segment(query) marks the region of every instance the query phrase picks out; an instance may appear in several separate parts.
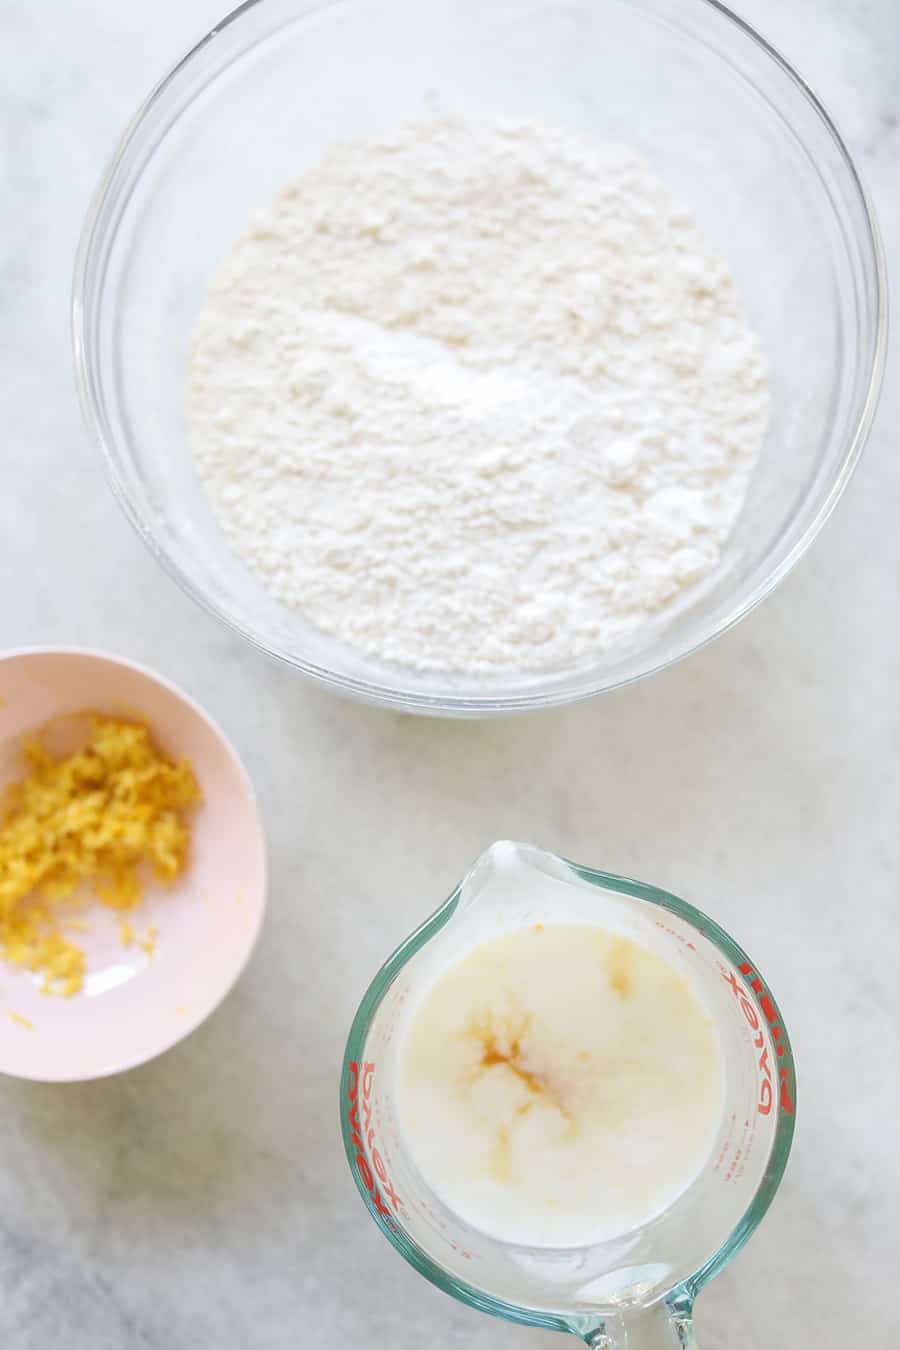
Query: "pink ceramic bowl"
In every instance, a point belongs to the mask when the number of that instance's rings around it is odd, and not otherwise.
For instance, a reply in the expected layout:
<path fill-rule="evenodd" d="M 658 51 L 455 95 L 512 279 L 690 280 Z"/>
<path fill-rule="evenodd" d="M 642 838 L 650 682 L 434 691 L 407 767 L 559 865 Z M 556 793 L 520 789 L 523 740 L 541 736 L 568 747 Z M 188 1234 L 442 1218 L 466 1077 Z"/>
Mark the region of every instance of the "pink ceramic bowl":
<path fill-rule="evenodd" d="M 182 876 L 170 887 L 147 882 L 140 907 L 126 916 L 136 935 L 132 945 L 122 946 L 119 914 L 95 902 L 78 916 L 90 929 L 72 936 L 86 950 L 88 971 L 83 992 L 69 998 L 40 994 L 41 977 L 15 968 L 0 957 L 0 1072 L 41 1081 L 73 1081 L 110 1075 L 150 1059 L 185 1037 L 213 1011 L 235 983 L 254 947 L 265 909 L 266 869 L 262 823 L 251 783 L 236 753 L 205 712 L 167 681 L 130 662 L 85 649 L 25 649 L 0 657 L 0 789 L 23 774 L 22 736 L 55 719 L 53 735 L 64 737 L 85 710 L 140 720 L 148 725 L 158 746 L 173 758 L 190 758 L 204 797 L 193 816 L 190 861 Z"/>

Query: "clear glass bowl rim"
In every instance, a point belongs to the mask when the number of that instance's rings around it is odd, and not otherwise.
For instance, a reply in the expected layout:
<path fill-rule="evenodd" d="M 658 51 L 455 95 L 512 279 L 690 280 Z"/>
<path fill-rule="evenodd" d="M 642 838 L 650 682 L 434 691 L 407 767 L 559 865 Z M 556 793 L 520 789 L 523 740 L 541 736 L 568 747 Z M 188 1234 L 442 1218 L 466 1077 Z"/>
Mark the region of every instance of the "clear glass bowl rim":
<path fill-rule="evenodd" d="M 719 0 L 692 0 L 696 4 L 715 11 L 778 66 L 814 110 L 838 151 L 863 211 L 867 260 L 875 281 L 875 340 L 862 406 L 831 486 L 802 535 L 756 587 L 738 597 L 727 615 L 701 636 L 641 670 L 608 679 L 589 675 L 582 681 L 550 690 L 540 688 L 519 694 L 430 693 L 357 678 L 309 661 L 246 627 L 212 600 L 162 545 L 151 524 L 129 490 L 119 466 L 119 452 L 105 428 L 104 419 L 93 389 L 91 342 L 86 325 L 95 251 L 104 235 L 110 190 L 144 127 L 173 84 L 213 38 L 266 0 L 245 0 L 190 49 L 156 85 L 138 109 L 122 135 L 91 202 L 77 250 L 72 287 L 71 324 L 76 380 L 84 421 L 102 456 L 106 477 L 121 508 L 160 565 L 195 602 L 264 653 L 296 669 L 310 679 L 353 698 L 389 708 L 438 715 L 478 717 L 531 711 L 576 703 L 641 681 L 700 651 L 743 619 L 780 584 L 802 557 L 829 518 L 857 466 L 876 412 L 885 366 L 888 326 L 888 292 L 886 262 L 876 216 L 867 190 L 840 132 L 812 88 L 769 42 Z"/>

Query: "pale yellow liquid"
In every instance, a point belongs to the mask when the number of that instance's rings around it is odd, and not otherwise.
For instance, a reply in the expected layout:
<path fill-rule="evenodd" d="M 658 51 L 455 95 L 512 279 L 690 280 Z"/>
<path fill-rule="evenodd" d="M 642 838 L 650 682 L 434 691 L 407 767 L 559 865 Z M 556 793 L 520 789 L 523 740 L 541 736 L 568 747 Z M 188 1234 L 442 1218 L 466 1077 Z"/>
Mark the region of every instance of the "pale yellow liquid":
<path fill-rule="evenodd" d="M 622 936 L 591 925 L 550 923 L 508 933 L 480 945 L 442 973 L 413 1012 L 400 1052 L 397 1086 L 399 1120 L 415 1163 L 429 1187 L 467 1223 L 500 1239 L 529 1244 L 565 1246 L 600 1241 L 638 1226 L 673 1202 L 702 1168 L 712 1149 L 723 1109 L 723 1073 L 718 1038 L 703 1006 L 681 974 L 663 958 Z"/>

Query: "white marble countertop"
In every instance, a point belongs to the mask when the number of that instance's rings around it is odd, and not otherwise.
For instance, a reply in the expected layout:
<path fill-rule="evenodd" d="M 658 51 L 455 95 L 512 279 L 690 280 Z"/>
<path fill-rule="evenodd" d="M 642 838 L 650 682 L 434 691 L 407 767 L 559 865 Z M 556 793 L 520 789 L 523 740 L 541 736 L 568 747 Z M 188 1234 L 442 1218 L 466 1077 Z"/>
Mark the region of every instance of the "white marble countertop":
<path fill-rule="evenodd" d="M 899 352 L 890 361 L 878 423 L 851 489 L 812 552 L 773 599 L 712 648 L 643 686 L 575 709 L 497 724 L 442 723 L 392 715 L 332 699 L 267 661 L 194 607 L 158 569 L 116 508 L 79 418 L 69 354 L 68 293 L 73 252 L 88 198 L 118 131 L 144 89 L 220 14 L 221 1 L 7 0 L 1 17 L 0 166 L 6 224 L 0 236 L 3 462 L 0 502 L 2 646 L 63 641 L 106 647 L 156 666 L 204 703 L 233 737 L 258 785 L 267 820 L 271 863 L 270 913 L 258 952 L 236 992 L 195 1036 L 156 1062 L 114 1080 L 64 1087 L 0 1081 L 0 1342 L 10 1350 L 265 1349 L 286 1346 L 537 1347 L 565 1342 L 488 1320 L 433 1291 L 389 1249 L 363 1211 L 343 1159 L 337 1126 L 336 1073 L 350 1014 L 381 958 L 448 889 L 491 838 L 528 837 L 576 858 L 668 886 L 714 913 L 762 961 L 791 1026 L 802 1085 L 798 1132 L 786 1182 L 759 1234 L 698 1303 L 703 1348 L 900 1346 L 900 1304 L 896 1291 L 898 1063 L 898 822 L 900 815 L 899 459 L 893 437 L 900 414 Z M 741 11 L 791 57 L 823 96 L 857 155 L 877 203 L 891 265 L 900 260 L 900 19 L 891 0 L 742 0 Z"/>

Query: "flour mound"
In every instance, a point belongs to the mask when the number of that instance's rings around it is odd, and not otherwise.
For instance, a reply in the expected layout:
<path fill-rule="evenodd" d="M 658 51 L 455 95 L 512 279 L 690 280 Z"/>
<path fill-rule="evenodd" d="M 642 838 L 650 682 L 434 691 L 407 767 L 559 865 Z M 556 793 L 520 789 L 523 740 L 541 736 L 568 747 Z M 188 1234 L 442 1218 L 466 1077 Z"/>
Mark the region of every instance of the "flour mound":
<path fill-rule="evenodd" d="M 443 119 L 411 126 L 381 141 L 337 145 L 256 218 L 215 279 L 195 328 L 190 361 L 189 433 L 198 471 L 230 545 L 276 597 L 324 631 L 377 656 L 421 671 L 521 672 L 585 662 L 630 639 L 715 569 L 744 499 L 768 417 L 766 363 L 757 338 L 746 327 L 731 275 L 645 164 L 626 150 L 528 121 L 478 125 Z"/>

